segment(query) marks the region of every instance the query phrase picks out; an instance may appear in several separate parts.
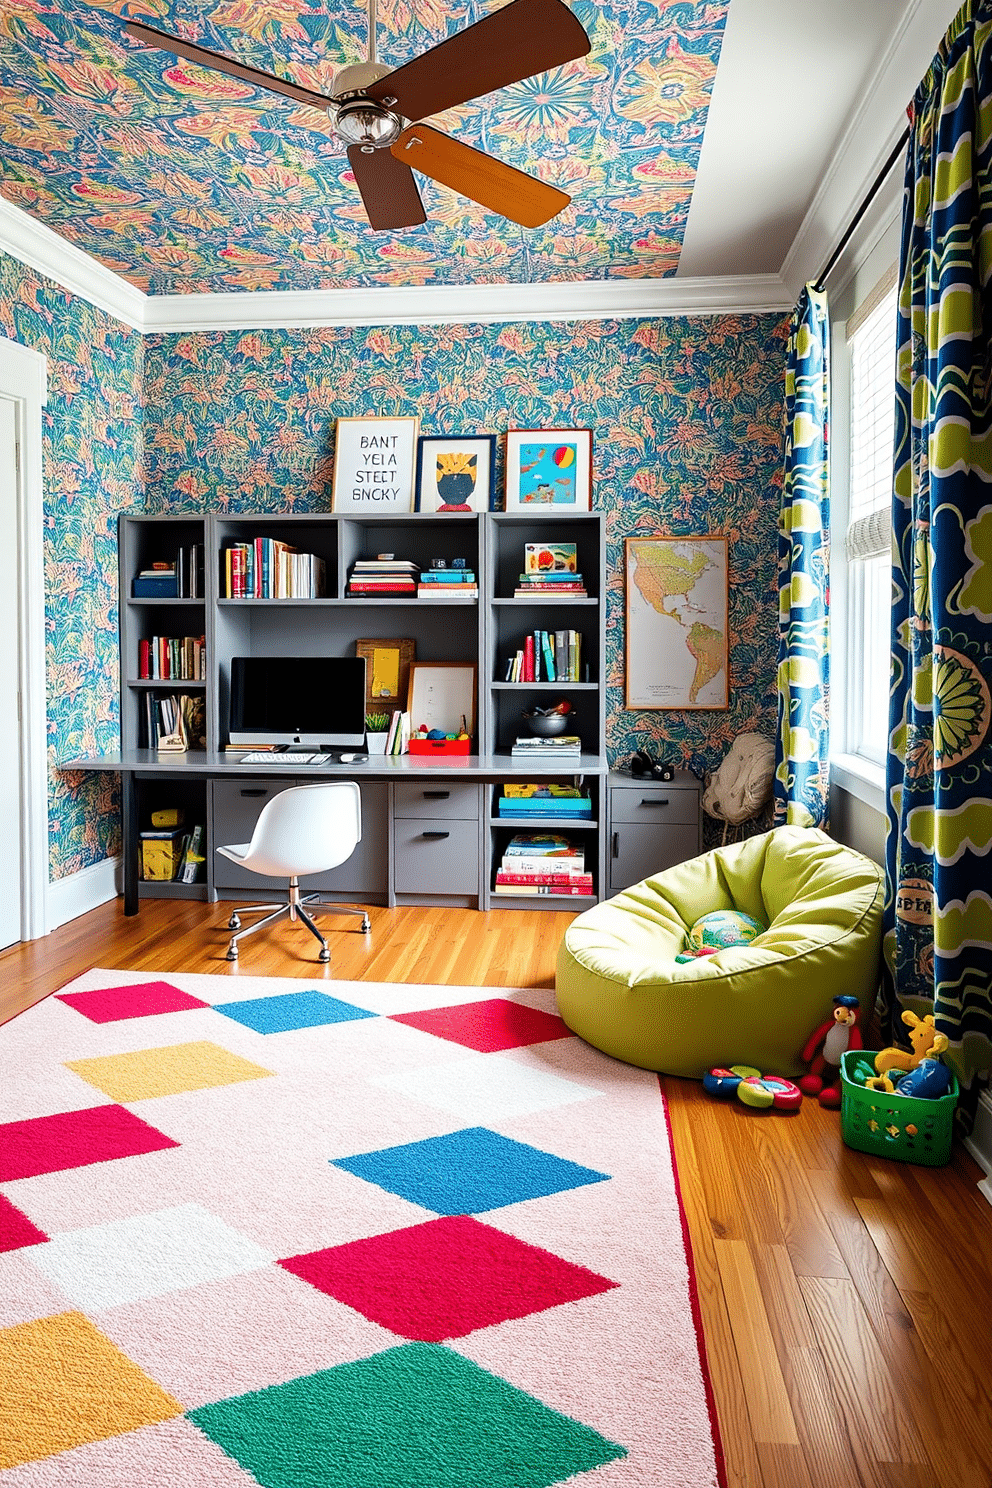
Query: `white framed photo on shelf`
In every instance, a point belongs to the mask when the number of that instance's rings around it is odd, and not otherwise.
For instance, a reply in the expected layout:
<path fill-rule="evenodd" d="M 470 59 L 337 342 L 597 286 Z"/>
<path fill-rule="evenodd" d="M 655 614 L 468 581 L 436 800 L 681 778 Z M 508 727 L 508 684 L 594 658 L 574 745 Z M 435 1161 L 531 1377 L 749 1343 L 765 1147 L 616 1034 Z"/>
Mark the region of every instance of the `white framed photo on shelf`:
<path fill-rule="evenodd" d="M 336 419 L 334 464 L 331 507 L 333 511 L 358 514 L 413 511 L 415 460 L 419 421 L 416 416 L 394 417 L 345 417 Z"/>
<path fill-rule="evenodd" d="M 483 512 L 492 509 L 494 492 L 493 485 L 496 435 L 446 436 L 421 436 L 418 441 L 415 510 L 422 512 Z"/>
<path fill-rule="evenodd" d="M 628 710 L 671 709 L 726 709 L 729 705 L 728 538 L 721 535 L 685 536 L 652 535 L 625 539 L 626 628 L 625 673 L 625 705 Z"/>
<path fill-rule="evenodd" d="M 592 431 L 588 429 L 559 429 L 510 429 L 506 435 L 505 506 L 506 512 L 545 511 L 557 513 L 572 511 L 590 511 L 592 503 Z"/>
<path fill-rule="evenodd" d="M 474 736 L 477 665 L 452 662 L 432 663 L 413 662 L 410 667 L 407 708 L 413 730 L 423 727 L 453 734 L 463 727 L 470 736 Z"/>

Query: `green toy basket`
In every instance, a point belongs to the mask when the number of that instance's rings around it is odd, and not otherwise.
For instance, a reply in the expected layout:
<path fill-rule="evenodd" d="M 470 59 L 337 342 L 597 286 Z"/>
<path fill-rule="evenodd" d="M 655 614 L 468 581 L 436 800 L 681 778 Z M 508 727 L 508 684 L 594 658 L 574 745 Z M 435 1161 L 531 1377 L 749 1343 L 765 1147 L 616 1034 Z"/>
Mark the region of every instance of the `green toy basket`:
<path fill-rule="evenodd" d="M 958 1082 L 952 1072 L 949 1093 L 936 1099 L 924 1099 L 898 1095 L 898 1087 L 891 1093 L 869 1089 L 849 1077 L 858 1062 L 867 1062 L 874 1067 L 875 1051 L 847 1051 L 841 1057 L 841 1130 L 844 1143 L 850 1148 L 873 1155 L 920 1165 L 938 1167 L 950 1160 L 954 1109 L 959 1095 Z"/>

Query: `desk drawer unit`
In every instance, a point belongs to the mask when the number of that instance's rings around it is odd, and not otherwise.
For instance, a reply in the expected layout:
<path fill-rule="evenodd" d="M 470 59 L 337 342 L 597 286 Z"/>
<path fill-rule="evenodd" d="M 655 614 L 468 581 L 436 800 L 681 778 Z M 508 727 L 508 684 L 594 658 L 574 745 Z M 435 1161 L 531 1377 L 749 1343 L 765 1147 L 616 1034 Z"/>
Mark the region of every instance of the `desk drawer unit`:
<path fill-rule="evenodd" d="M 338 893 L 344 895 L 385 897 L 387 882 L 387 824 L 386 785 L 380 781 L 361 784 L 362 808 L 362 838 L 346 862 L 324 874 L 307 876 L 300 881 L 305 892 Z M 269 777 L 217 780 L 213 782 L 213 842 L 217 845 L 237 844 L 249 841 L 262 808 L 273 796 L 290 787 L 315 784 L 313 777 L 274 780 Z M 213 866 L 214 884 L 217 889 L 256 892 L 267 889 L 286 890 L 286 881 L 256 874 L 215 853 Z"/>
<path fill-rule="evenodd" d="M 697 855 L 701 849 L 698 785 L 694 783 L 639 781 L 613 779 L 609 788 L 610 832 L 607 849 L 607 879 L 611 895 Z"/>
<path fill-rule="evenodd" d="M 664 785 L 651 785 L 632 789 L 615 787 L 612 792 L 612 819 L 614 823 L 638 823 L 662 825 L 674 824 L 698 826 L 699 800 L 696 790 L 669 787 Z"/>
<path fill-rule="evenodd" d="M 399 894 L 477 896 L 479 868 L 479 828 L 477 815 L 470 819 L 401 817 L 394 814 L 393 829 L 394 860 L 393 867 L 394 889 Z"/>
<path fill-rule="evenodd" d="M 468 783 L 438 784 L 427 782 L 397 782 L 394 787 L 393 813 L 396 818 L 412 818 L 449 819 L 478 821 L 480 805 L 480 786 Z"/>

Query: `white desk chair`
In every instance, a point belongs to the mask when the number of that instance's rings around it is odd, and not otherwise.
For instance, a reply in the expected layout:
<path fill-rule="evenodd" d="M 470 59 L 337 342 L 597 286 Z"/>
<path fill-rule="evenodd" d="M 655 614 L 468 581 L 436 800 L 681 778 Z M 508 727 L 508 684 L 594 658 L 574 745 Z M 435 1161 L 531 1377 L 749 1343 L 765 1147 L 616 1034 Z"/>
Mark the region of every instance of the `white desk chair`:
<path fill-rule="evenodd" d="M 361 837 L 361 799 L 358 784 L 346 780 L 285 789 L 268 800 L 258 817 L 250 843 L 217 847 L 217 851 L 238 865 L 264 876 L 288 878 L 288 901 L 239 934 L 232 937 L 225 958 L 232 962 L 238 959 L 238 941 L 287 916 L 293 921 L 300 918 L 320 943 L 319 962 L 330 961 L 329 946 L 303 905 L 319 904 L 324 911 L 361 916 L 361 932 L 368 932 L 371 926 L 366 910 L 321 902 L 319 894 L 300 895 L 299 877 L 327 871 L 347 861 Z M 243 906 L 231 912 L 228 928 L 240 930 L 242 914 L 271 910 L 271 904 Z"/>

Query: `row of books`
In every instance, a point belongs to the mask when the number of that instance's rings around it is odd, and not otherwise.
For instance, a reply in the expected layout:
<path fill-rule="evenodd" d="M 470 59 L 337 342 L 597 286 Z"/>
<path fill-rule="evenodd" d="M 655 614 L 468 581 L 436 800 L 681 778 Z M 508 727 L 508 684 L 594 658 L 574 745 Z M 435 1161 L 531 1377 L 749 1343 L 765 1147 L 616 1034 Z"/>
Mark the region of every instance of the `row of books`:
<path fill-rule="evenodd" d="M 223 569 L 224 598 L 297 599 L 324 597 L 326 578 L 326 561 L 317 555 L 300 551 L 279 540 L 257 536 L 253 541 L 231 544 L 223 550 Z"/>
<path fill-rule="evenodd" d="M 384 754 L 396 756 L 408 753 L 411 731 L 410 713 L 397 710 L 392 713 L 386 741 Z"/>
<path fill-rule="evenodd" d="M 536 630 L 525 637 L 523 646 L 508 658 L 504 681 L 511 682 L 554 681 L 582 681 L 582 634 L 574 630 Z"/>
<path fill-rule="evenodd" d="M 139 834 L 140 848 L 139 870 L 141 879 L 146 881 L 195 883 L 203 878 L 205 863 L 205 827 L 199 823 L 186 832 L 181 828 L 145 831 Z"/>
<path fill-rule="evenodd" d="M 511 759 L 560 765 L 573 763 L 578 764 L 581 752 L 581 738 L 576 735 L 562 735 L 547 737 L 530 735 L 517 737 L 511 749 Z"/>
<path fill-rule="evenodd" d="M 576 819 L 590 819 L 592 815 L 592 800 L 579 786 L 568 786 L 557 783 L 505 783 L 497 800 L 497 813 L 500 818 L 523 820 L 551 817 L 570 817 Z"/>
<path fill-rule="evenodd" d="M 150 690 L 144 694 L 140 716 L 139 747 L 155 749 L 163 737 L 183 736 L 188 748 L 206 749 L 205 699 L 202 694 L 175 693 L 163 694 Z"/>
<path fill-rule="evenodd" d="M 538 571 L 521 573 L 513 595 L 517 598 L 576 598 L 587 597 L 588 593 L 581 574 L 566 570 L 545 572 Z"/>
<path fill-rule="evenodd" d="M 197 543 L 179 547 L 175 561 L 169 562 L 163 561 L 153 562 L 149 567 L 139 570 L 132 583 L 132 596 L 136 598 L 187 598 L 200 599 L 204 597 L 204 544 Z"/>
<path fill-rule="evenodd" d="M 496 895 L 561 895 L 580 896 L 593 894 L 593 874 L 586 871 L 584 849 L 567 836 L 556 834 L 537 834 L 517 833 L 507 843 L 495 875 L 494 891 Z"/>
<path fill-rule="evenodd" d="M 171 680 L 194 681 L 206 680 L 205 635 L 180 637 L 155 636 L 140 639 L 138 645 L 138 680 Z"/>

